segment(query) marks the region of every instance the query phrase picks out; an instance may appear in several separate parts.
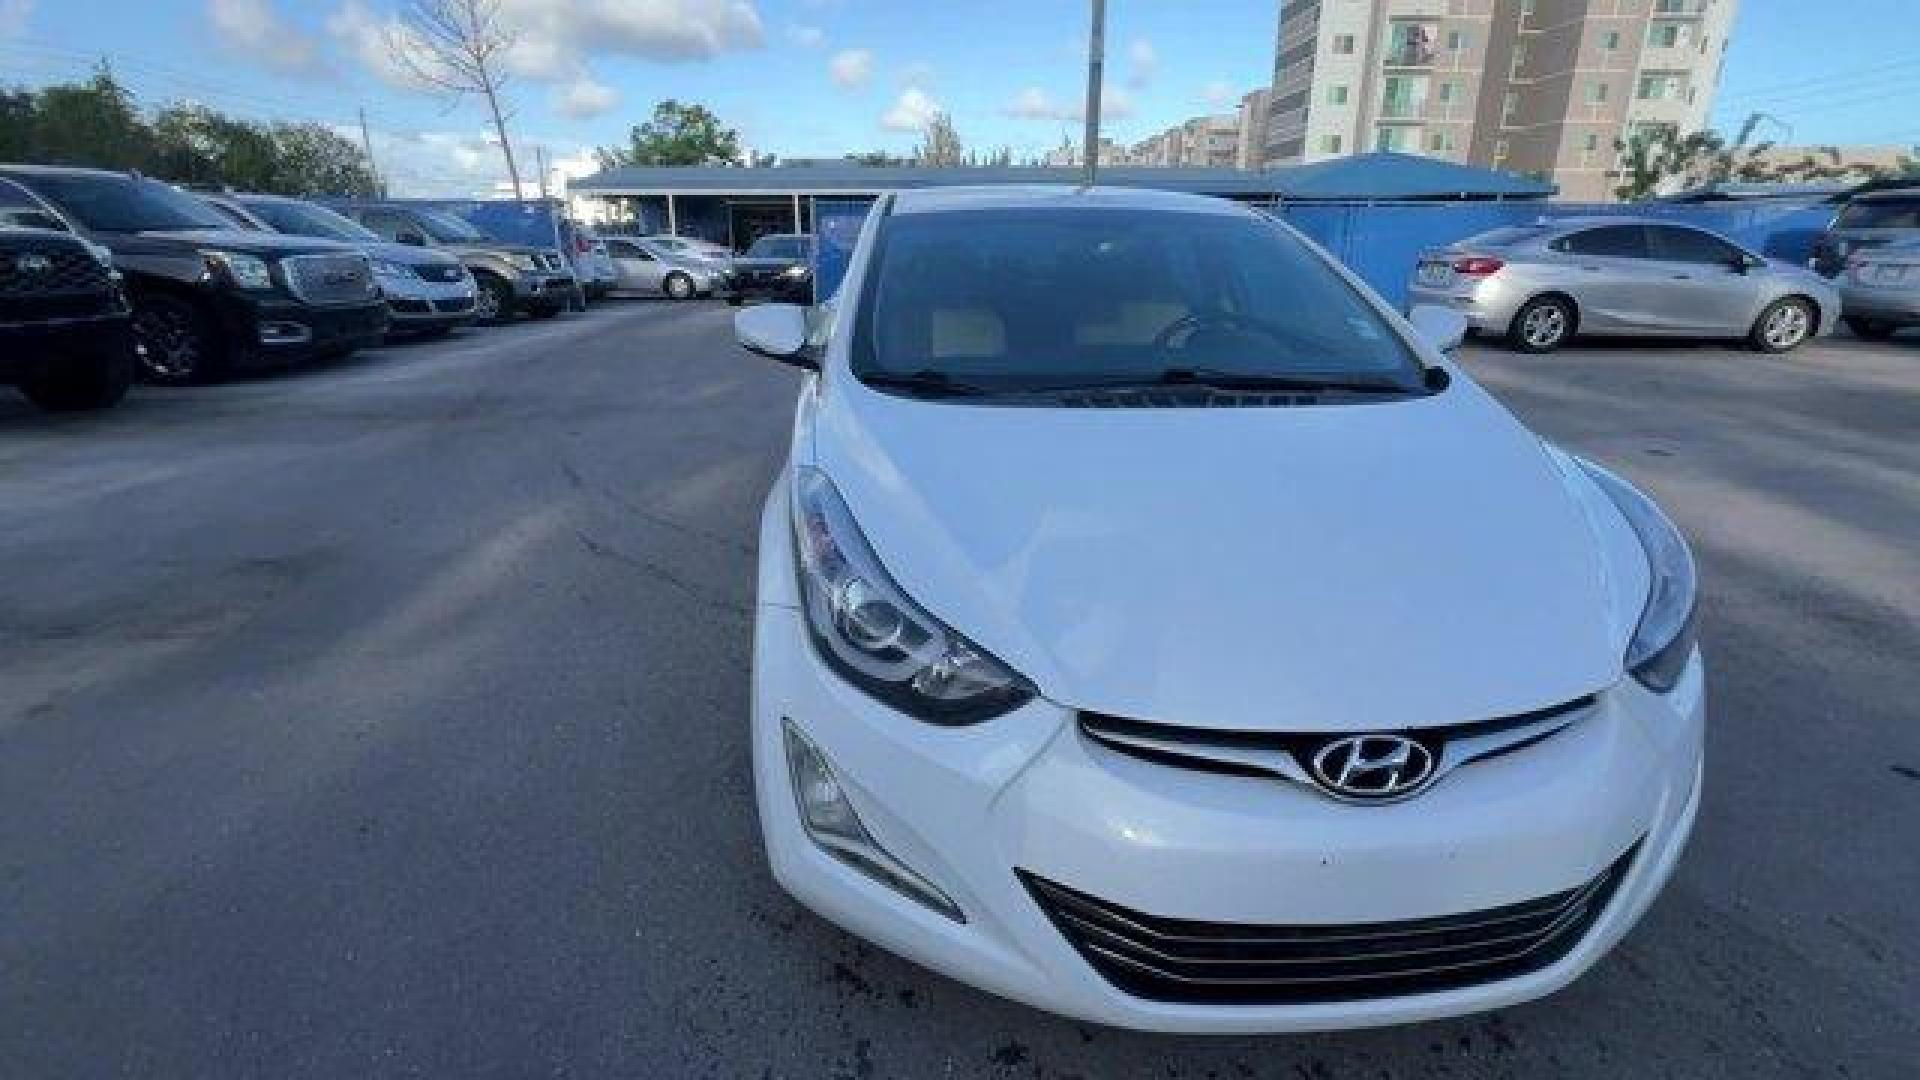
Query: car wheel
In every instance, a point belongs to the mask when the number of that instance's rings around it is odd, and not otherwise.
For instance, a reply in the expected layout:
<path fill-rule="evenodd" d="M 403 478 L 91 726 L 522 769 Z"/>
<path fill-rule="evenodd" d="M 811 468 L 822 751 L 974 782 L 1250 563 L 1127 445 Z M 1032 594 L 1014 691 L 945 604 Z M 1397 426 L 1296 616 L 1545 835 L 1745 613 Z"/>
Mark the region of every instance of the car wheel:
<path fill-rule="evenodd" d="M 1570 302 L 1560 297 L 1546 296 L 1536 298 L 1523 305 L 1513 318 L 1507 335 L 1509 343 L 1516 350 L 1527 353 L 1540 354 L 1551 352 L 1561 346 L 1571 335 L 1575 326 L 1576 315 Z"/>
<path fill-rule="evenodd" d="M 1770 304 L 1757 319 L 1749 335 L 1749 341 L 1753 348 L 1763 353 L 1778 354 L 1790 351 L 1805 342 L 1813 333 L 1815 326 L 1815 313 L 1811 304 L 1802 298 L 1787 297 Z"/>
<path fill-rule="evenodd" d="M 731 295 L 726 298 L 726 303 L 730 306 L 738 307 L 743 306 L 744 298 L 738 295 Z"/>
<path fill-rule="evenodd" d="M 1846 319 L 1847 325 L 1855 337 L 1871 341 L 1883 341 L 1891 338 L 1897 329 L 1894 325 L 1876 320 L 1848 315 Z"/>
<path fill-rule="evenodd" d="M 135 377 L 136 364 L 132 354 L 124 352 L 82 360 L 78 359 L 57 363 L 22 383 L 19 389 L 29 401 L 45 411 L 77 411 L 101 409 L 115 405 L 124 397 Z"/>
<path fill-rule="evenodd" d="M 482 271 L 475 274 L 477 288 L 475 309 L 480 322 L 498 323 L 510 321 L 514 310 L 514 299 L 512 289 L 506 281 L 490 273 Z"/>
<path fill-rule="evenodd" d="M 683 301 L 692 297 L 695 292 L 695 284 L 689 275 L 679 272 L 672 272 L 667 275 L 663 283 L 664 292 L 671 299 L 677 301 Z"/>
<path fill-rule="evenodd" d="M 150 293 L 136 299 L 132 323 L 133 333 L 142 346 L 141 374 L 150 381 L 165 385 L 186 385 L 211 379 L 219 373 L 224 357 L 224 343 L 207 314 L 189 300 L 162 293 Z"/>

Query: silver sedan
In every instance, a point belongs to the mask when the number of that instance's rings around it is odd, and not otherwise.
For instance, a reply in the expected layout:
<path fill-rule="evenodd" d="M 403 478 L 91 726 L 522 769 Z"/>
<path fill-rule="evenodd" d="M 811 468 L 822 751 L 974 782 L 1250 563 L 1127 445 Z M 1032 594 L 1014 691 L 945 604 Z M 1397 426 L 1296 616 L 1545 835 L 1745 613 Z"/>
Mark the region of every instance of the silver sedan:
<path fill-rule="evenodd" d="M 1920 240 L 1858 250 L 1847 262 L 1838 282 L 1844 306 L 1846 322 L 1855 335 L 1863 339 L 1881 340 L 1906 327 L 1920 326 Z"/>
<path fill-rule="evenodd" d="M 614 290 L 621 293 L 640 295 L 663 295 L 679 301 L 711 293 L 725 276 L 725 265 L 699 256 L 677 252 L 646 238 L 606 237 L 605 242 L 617 273 Z"/>
<path fill-rule="evenodd" d="M 1623 217 L 1562 219 L 1499 229 L 1421 255 L 1410 291 L 1409 305 L 1437 304 L 1461 312 L 1476 331 L 1504 337 L 1518 351 L 1550 352 L 1576 335 L 1743 339 L 1762 352 L 1783 353 L 1833 328 L 1842 308 L 1832 284 L 1800 266 L 1765 259 L 1716 234 L 1672 221 Z"/>

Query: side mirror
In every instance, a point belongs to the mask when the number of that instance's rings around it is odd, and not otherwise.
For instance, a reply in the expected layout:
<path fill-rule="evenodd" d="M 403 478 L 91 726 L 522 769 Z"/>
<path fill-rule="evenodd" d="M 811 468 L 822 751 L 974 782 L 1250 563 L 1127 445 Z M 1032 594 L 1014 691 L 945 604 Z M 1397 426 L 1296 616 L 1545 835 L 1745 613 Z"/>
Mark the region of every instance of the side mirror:
<path fill-rule="evenodd" d="M 422 247 L 426 246 L 425 236 L 417 232 L 403 231 L 396 235 L 396 242 L 405 245 Z"/>
<path fill-rule="evenodd" d="M 1745 252 L 1737 252 L 1731 261 L 1734 272 L 1744 275 L 1754 270 L 1766 266 L 1766 261 Z"/>
<path fill-rule="evenodd" d="M 743 308 L 735 314 L 735 331 L 739 343 L 748 350 L 794 366 L 815 370 L 819 368 L 818 360 L 808 354 L 806 309 L 797 305 L 785 304 L 765 304 Z"/>
<path fill-rule="evenodd" d="M 1465 316 L 1452 309 L 1435 305 L 1420 305 L 1413 308 L 1408 318 L 1417 336 L 1425 343 L 1443 353 L 1450 353 L 1461 345 L 1467 334 L 1468 322 Z"/>

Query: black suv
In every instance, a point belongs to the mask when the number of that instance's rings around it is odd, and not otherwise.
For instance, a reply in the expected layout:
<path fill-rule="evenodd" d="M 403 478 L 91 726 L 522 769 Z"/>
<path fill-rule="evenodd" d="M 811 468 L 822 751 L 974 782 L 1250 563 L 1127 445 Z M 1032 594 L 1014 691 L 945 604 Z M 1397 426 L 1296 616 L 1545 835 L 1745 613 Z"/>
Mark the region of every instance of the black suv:
<path fill-rule="evenodd" d="M 235 368 L 272 366 L 342 355 L 382 340 L 390 318 L 364 253 L 342 243 L 278 234 L 239 231 L 200 200 L 169 185 L 133 174 L 85 169 L 0 165 L 0 175 L 34 192 L 84 235 L 107 248 L 126 282 L 145 375 L 152 381 L 175 384 L 203 381 Z"/>
<path fill-rule="evenodd" d="M 769 300 L 807 305 L 813 301 L 813 237 L 808 234 L 769 234 L 758 237 L 744 255 L 731 260 L 725 280 L 719 291 L 729 304 L 737 306 L 749 300 Z"/>
<path fill-rule="evenodd" d="M 126 393 L 136 368 L 128 305 L 107 252 L 72 234 L 61 220 L 22 188 L 0 179 L 0 384 L 14 384 L 33 403 L 49 411 L 101 408 L 117 403 Z"/>

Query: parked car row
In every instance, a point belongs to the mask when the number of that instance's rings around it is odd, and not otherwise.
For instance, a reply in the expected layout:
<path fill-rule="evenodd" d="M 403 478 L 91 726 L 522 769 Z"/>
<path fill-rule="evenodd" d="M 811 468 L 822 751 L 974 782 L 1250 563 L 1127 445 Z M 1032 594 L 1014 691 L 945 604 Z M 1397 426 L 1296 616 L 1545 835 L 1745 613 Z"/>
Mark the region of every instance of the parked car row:
<path fill-rule="evenodd" d="M 393 336 L 438 336 L 472 323 L 502 323 L 520 315 L 546 319 L 615 291 L 681 300 L 710 295 L 792 298 L 811 289 L 811 265 L 764 280 L 757 247 L 748 282 L 737 282 L 724 248 L 678 237 L 600 238 L 584 222 L 546 219 L 556 246 L 520 243 L 490 235 L 461 214 L 429 204 L 359 200 L 320 202 L 224 189 L 188 190 L 130 172 L 0 164 L 0 379 L 47 409 L 101 408 L 118 402 L 134 379 L 177 385 L 212 380 L 236 371 L 338 357 Z"/>
<path fill-rule="evenodd" d="M 1836 215 L 1831 228 L 1815 242 L 1808 266 L 1767 258 L 1709 230 L 1665 219 L 1613 216 L 1558 219 L 1496 229 L 1420 254 L 1409 290 L 1409 306 L 1439 305 L 1463 314 L 1475 332 L 1503 338 L 1517 351 L 1549 353 L 1578 335 L 1687 337 L 1744 340 L 1762 352 L 1782 353 L 1844 324 L 1860 339 L 1879 340 L 1920 322 L 1920 190 L 1906 188 L 1863 193 L 1850 199 Z"/>

